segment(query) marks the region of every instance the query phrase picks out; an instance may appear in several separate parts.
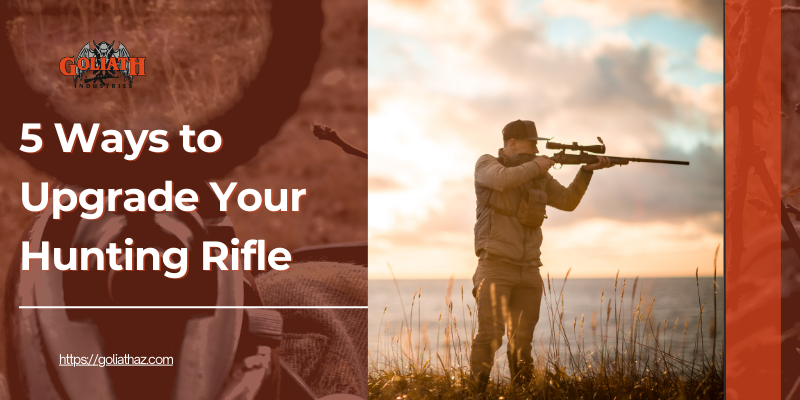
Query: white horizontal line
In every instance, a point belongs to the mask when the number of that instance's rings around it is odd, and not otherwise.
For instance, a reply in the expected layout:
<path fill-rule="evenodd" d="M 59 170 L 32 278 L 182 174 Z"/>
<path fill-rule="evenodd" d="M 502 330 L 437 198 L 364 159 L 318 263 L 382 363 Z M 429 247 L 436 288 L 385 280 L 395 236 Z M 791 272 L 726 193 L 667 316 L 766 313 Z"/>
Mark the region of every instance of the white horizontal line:
<path fill-rule="evenodd" d="M 20 309 L 367 309 L 369 306 L 19 306 Z"/>

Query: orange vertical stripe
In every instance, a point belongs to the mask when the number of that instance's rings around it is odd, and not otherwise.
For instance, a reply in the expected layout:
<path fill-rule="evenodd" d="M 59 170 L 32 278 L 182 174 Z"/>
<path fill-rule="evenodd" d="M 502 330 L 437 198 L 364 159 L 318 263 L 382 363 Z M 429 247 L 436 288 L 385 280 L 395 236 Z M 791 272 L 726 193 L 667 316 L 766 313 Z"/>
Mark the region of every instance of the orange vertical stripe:
<path fill-rule="evenodd" d="M 725 1 L 725 44 L 726 62 L 725 73 L 726 241 L 726 395 L 728 399 L 781 399 L 780 368 L 781 364 L 780 345 L 781 291 L 780 218 L 776 211 L 780 209 L 780 137 L 781 119 L 777 109 L 780 102 L 780 14 L 772 11 L 781 4 L 774 0 L 746 0 L 742 2 Z"/>

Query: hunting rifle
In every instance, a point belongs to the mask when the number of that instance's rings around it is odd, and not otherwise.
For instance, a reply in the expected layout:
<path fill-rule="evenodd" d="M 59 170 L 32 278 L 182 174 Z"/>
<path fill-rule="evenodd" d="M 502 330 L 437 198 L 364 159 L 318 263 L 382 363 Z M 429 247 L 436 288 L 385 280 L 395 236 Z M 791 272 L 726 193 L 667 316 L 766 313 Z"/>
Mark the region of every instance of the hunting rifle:
<path fill-rule="evenodd" d="M 588 153 L 605 154 L 606 148 L 601 138 L 597 137 L 601 145 L 592 145 L 586 146 L 578 145 L 577 141 L 572 144 L 564 144 L 549 142 L 545 145 L 547 149 L 563 150 L 548 158 L 552 160 L 557 164 L 567 165 L 592 164 L 599 162 L 598 156 Z M 630 162 L 636 162 L 657 163 L 681 165 L 689 165 L 689 162 L 684 161 L 662 160 L 656 159 L 634 158 L 607 156 L 612 165 L 626 165 Z M 579 154 L 567 154 L 565 150 L 579 151 Z"/>

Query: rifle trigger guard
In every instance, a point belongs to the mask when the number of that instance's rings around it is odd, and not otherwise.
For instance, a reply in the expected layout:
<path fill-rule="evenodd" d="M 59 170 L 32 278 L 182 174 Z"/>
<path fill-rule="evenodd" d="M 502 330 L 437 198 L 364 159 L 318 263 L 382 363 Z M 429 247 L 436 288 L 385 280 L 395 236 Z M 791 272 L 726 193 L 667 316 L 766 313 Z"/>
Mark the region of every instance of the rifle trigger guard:
<path fill-rule="evenodd" d="M 552 168 L 552 169 L 556 170 L 560 170 L 563 166 L 563 164 L 559 163 L 555 163 Z"/>

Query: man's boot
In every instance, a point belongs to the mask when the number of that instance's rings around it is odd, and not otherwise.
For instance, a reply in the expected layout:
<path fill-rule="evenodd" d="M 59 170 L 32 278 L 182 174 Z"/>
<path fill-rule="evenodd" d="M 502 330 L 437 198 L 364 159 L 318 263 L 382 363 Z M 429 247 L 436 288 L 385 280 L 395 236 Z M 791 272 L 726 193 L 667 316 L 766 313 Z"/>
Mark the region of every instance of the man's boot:
<path fill-rule="evenodd" d="M 509 366 L 511 378 L 511 383 L 519 385 L 526 385 L 530 383 L 533 377 L 533 370 L 532 365 L 521 361 L 519 362 L 509 362 Z"/>
<path fill-rule="evenodd" d="M 485 371 L 477 372 L 473 371 L 473 378 L 475 382 L 476 386 L 477 393 L 481 394 L 485 392 L 487 387 L 490 376 L 490 371 Z"/>

